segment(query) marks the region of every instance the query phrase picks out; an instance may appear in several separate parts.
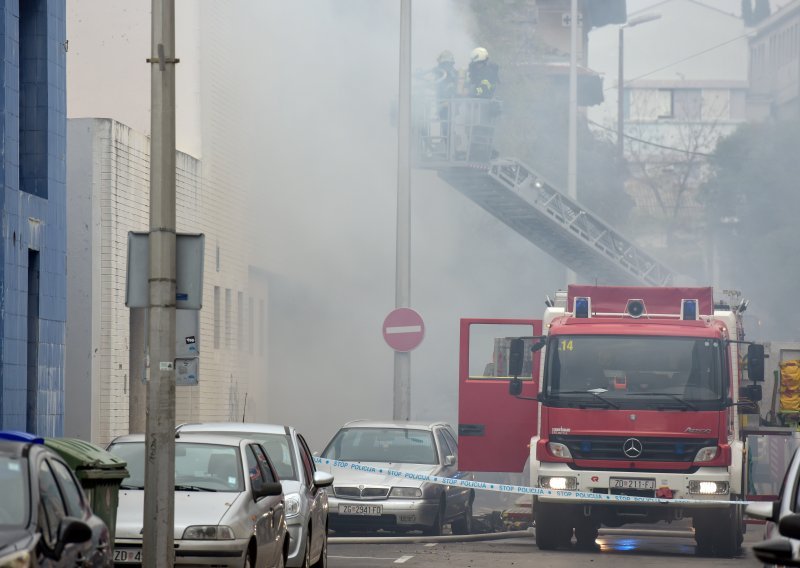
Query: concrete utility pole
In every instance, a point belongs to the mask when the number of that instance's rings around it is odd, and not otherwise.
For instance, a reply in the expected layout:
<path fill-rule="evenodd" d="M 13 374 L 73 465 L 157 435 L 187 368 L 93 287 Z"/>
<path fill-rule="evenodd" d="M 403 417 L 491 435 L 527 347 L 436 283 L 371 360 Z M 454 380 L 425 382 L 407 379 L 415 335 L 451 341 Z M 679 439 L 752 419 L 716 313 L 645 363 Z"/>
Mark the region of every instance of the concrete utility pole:
<path fill-rule="evenodd" d="M 570 62 L 569 85 L 569 113 L 568 152 L 567 195 L 574 201 L 577 197 L 577 55 L 578 43 L 577 39 L 578 19 L 577 0 L 571 0 L 570 25 Z M 566 283 L 577 283 L 577 274 L 572 269 L 566 269 Z"/>
<path fill-rule="evenodd" d="M 401 18 L 399 68 L 398 154 L 397 219 L 396 252 L 396 308 L 410 307 L 410 163 L 411 77 L 411 0 L 401 0 Z M 396 420 L 410 420 L 410 353 L 395 351 L 394 378 L 393 417 Z"/>
<path fill-rule="evenodd" d="M 149 266 L 149 379 L 147 384 L 145 488 L 143 542 L 143 567 L 173 567 L 175 555 L 173 534 L 174 528 L 175 390 L 176 265 L 175 162 L 175 65 L 178 61 L 175 57 L 175 0 L 152 0 L 152 53 L 148 61 L 151 65 L 151 134 Z"/>

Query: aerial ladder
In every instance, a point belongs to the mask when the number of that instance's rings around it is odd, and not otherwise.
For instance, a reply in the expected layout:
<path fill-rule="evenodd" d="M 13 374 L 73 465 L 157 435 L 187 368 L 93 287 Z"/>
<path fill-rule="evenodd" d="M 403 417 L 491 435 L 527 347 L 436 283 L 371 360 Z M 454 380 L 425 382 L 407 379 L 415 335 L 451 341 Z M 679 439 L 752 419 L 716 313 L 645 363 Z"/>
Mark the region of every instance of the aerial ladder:
<path fill-rule="evenodd" d="M 456 98 L 447 100 L 421 100 L 415 105 L 414 134 L 415 147 L 413 153 L 416 167 L 436 170 L 440 177 L 461 193 L 587 281 L 599 284 L 668 286 L 674 284 L 675 276 L 673 271 L 578 202 L 568 196 L 532 168 L 515 158 L 497 156 L 493 146 L 493 136 L 496 122 L 501 113 L 501 101 L 483 99 Z"/>

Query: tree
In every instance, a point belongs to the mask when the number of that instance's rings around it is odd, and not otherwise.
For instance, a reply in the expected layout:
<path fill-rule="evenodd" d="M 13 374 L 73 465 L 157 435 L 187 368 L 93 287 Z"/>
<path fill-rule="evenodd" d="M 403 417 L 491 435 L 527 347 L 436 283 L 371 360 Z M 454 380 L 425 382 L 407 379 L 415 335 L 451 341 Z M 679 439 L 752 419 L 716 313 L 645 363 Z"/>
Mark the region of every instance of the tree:
<path fill-rule="evenodd" d="M 800 278 L 800 232 L 797 215 L 800 210 L 800 193 L 797 188 L 800 177 L 800 162 L 797 158 L 797 149 L 800 145 L 800 120 L 746 125 L 719 143 L 711 159 L 713 177 L 703 188 L 702 197 L 706 204 L 709 225 L 716 237 L 720 275 L 752 299 L 751 306 L 758 316 L 768 339 L 800 339 L 800 321 L 795 308 L 787 309 L 795 296 Z"/>

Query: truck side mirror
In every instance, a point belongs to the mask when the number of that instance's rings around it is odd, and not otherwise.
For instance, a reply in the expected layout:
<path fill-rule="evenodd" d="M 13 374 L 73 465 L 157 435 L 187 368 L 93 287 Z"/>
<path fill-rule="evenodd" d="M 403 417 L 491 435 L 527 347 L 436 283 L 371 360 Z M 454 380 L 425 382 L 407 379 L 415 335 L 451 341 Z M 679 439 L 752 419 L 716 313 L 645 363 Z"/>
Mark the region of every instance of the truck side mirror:
<path fill-rule="evenodd" d="M 764 350 L 764 346 L 759 344 L 749 344 L 747 352 L 747 366 L 748 376 L 751 381 L 764 381 L 764 361 L 765 357 Z"/>
<path fill-rule="evenodd" d="M 509 381 L 509 394 L 514 397 L 521 395 L 522 391 L 522 380 L 516 377 Z"/>
<path fill-rule="evenodd" d="M 510 344 L 508 370 L 509 375 L 516 378 L 520 376 L 523 368 L 524 354 L 524 340 L 521 338 L 516 338 L 511 340 Z"/>

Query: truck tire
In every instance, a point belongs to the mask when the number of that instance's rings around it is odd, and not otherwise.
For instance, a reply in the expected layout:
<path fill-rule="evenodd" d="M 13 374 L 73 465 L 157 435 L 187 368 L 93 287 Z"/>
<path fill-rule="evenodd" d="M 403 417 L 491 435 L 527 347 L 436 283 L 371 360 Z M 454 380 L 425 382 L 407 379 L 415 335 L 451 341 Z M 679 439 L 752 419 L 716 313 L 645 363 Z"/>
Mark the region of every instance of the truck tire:
<path fill-rule="evenodd" d="M 570 517 L 565 511 L 559 512 L 558 507 L 548 503 L 537 502 L 534 507 L 536 543 L 539 550 L 554 550 L 561 547 L 565 547 L 569 546 L 572 536 L 573 529 L 569 521 Z"/>
<path fill-rule="evenodd" d="M 695 537 L 697 544 L 697 554 L 701 556 L 710 556 L 724 558 L 731 558 L 737 556 L 740 552 L 743 536 L 743 522 L 741 508 L 737 506 L 730 506 L 722 510 L 710 511 L 702 515 L 694 517 Z"/>
<path fill-rule="evenodd" d="M 584 550 L 595 550 L 599 548 L 596 542 L 599 532 L 599 526 L 589 518 L 584 517 L 577 522 L 575 528 L 575 535 L 578 548 Z"/>

